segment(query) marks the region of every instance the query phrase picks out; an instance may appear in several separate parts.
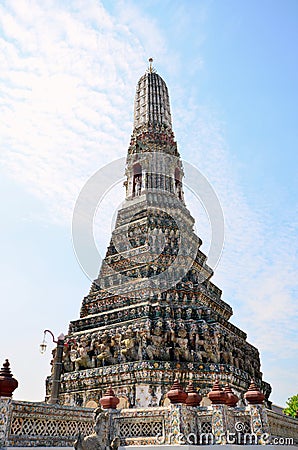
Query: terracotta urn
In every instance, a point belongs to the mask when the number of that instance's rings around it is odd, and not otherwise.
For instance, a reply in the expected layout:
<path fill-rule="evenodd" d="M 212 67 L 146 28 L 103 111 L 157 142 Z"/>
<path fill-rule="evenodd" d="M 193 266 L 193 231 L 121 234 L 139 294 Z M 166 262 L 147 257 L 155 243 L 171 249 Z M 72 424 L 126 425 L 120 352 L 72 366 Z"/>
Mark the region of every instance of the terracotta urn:
<path fill-rule="evenodd" d="M 0 396 L 7 397 L 12 397 L 12 394 L 14 390 L 18 387 L 18 382 L 13 376 L 10 370 L 10 364 L 8 360 L 9 359 L 6 359 L 1 370 L 0 371 Z"/>
<path fill-rule="evenodd" d="M 168 391 L 167 396 L 171 403 L 174 404 L 181 403 L 185 403 L 186 399 L 188 395 L 183 389 L 178 380 L 176 378 L 170 390 Z"/>
<path fill-rule="evenodd" d="M 212 388 L 212 389 L 207 395 L 210 400 L 212 404 L 225 404 L 226 402 L 226 394 L 221 387 L 217 378 L 216 380 Z"/>
<path fill-rule="evenodd" d="M 104 395 L 100 400 L 100 403 L 103 409 L 116 409 L 117 406 L 120 400 L 119 399 L 115 394 L 111 386 L 106 391 Z"/>
<path fill-rule="evenodd" d="M 255 383 L 254 380 L 252 380 L 247 392 L 244 394 L 244 398 L 246 399 L 249 404 L 253 405 L 258 404 L 262 404 L 265 398 L 264 394 L 261 392 Z"/>
<path fill-rule="evenodd" d="M 195 389 L 192 381 L 189 381 L 189 383 L 186 389 L 187 397 L 185 403 L 189 406 L 199 406 L 202 399 L 202 397 Z"/>
<path fill-rule="evenodd" d="M 224 391 L 226 394 L 226 405 L 231 407 L 235 407 L 239 399 L 238 396 L 234 394 L 229 384 L 227 383 L 224 389 Z"/>

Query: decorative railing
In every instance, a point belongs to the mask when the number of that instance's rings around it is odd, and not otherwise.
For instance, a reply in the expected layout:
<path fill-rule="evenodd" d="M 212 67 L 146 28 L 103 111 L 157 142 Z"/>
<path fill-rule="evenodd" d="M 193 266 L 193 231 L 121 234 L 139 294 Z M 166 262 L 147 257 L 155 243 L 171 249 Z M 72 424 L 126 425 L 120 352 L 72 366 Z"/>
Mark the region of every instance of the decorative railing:
<path fill-rule="evenodd" d="M 267 443 L 280 444 L 298 444 L 298 420 L 266 409 L 260 405 L 251 405 L 244 407 L 231 408 L 224 405 L 214 405 L 206 407 L 192 407 L 181 404 L 166 406 L 135 409 L 110 410 L 110 437 L 119 436 L 122 446 L 168 444 L 178 445 L 189 444 L 212 444 L 223 443 L 220 437 L 236 431 L 240 433 L 240 444 L 242 435 L 255 435 L 258 443 L 262 443 L 261 436 L 270 432 L 271 440 Z M 72 447 L 79 434 L 87 436 L 93 433 L 94 409 L 18 401 L 0 397 L 0 448 L 19 447 Z"/>
<path fill-rule="evenodd" d="M 131 409 L 123 409 L 117 414 L 113 414 L 113 434 L 119 436 L 120 438 L 121 445 L 154 445 L 158 443 L 157 437 L 164 440 L 168 431 L 166 427 L 168 412 L 168 408 L 164 407 L 151 407 L 153 408 Z"/>
<path fill-rule="evenodd" d="M 121 445 L 125 446 L 136 445 L 147 445 L 170 444 L 180 443 L 179 439 L 185 443 L 190 436 L 190 444 L 195 438 L 195 442 L 199 442 L 201 434 L 212 434 L 212 410 L 207 407 L 194 408 L 179 404 L 180 405 L 170 405 L 166 407 L 157 407 L 134 409 L 124 409 L 118 412 L 113 413 L 112 423 L 113 431 L 112 429 L 113 436 L 119 436 Z"/>
<path fill-rule="evenodd" d="M 284 415 L 278 413 L 270 410 L 267 410 L 268 421 L 271 435 L 272 435 L 272 439 L 277 438 L 282 438 L 285 440 L 279 440 L 279 444 L 282 445 L 298 444 L 298 419 L 297 419 Z M 293 442 L 290 440 L 293 439 Z"/>
<path fill-rule="evenodd" d="M 36 446 L 51 447 L 55 446 L 64 447 L 72 446 L 79 434 L 88 435 L 93 432 L 93 410 L 88 408 L 71 407 L 56 405 L 51 405 L 44 403 L 5 400 L 0 398 L 0 447 L 23 447 Z"/>

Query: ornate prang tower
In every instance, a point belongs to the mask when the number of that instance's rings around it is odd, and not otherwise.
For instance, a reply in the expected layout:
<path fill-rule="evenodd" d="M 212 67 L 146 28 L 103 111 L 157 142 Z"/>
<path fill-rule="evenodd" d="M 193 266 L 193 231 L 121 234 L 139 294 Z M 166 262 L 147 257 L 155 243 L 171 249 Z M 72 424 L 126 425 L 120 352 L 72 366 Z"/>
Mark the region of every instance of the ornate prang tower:
<path fill-rule="evenodd" d="M 126 199 L 118 213 L 114 231 L 97 279 L 93 282 L 89 294 L 83 300 L 79 320 L 71 321 L 64 351 L 62 380 L 59 399 L 62 404 L 96 406 L 104 390 L 111 384 L 120 401 L 119 407 L 142 407 L 160 405 L 167 401 L 165 395 L 177 375 L 183 383 L 191 378 L 203 396 L 208 393 L 217 375 L 223 381 L 228 381 L 242 399 L 253 377 L 268 399 L 271 389 L 268 383 L 261 381 L 259 351 L 246 341 L 246 334 L 229 321 L 232 314 L 232 308 L 221 299 L 221 290 L 210 281 L 214 271 L 206 264 L 206 257 L 199 249 L 202 242 L 193 231 L 194 220 L 185 205 L 183 190 L 183 169 L 173 132 L 168 91 L 166 84 L 152 67 L 152 59 L 146 73 L 140 78 L 136 89 L 133 132 L 128 150 L 126 169 Z M 47 397 L 50 392 L 52 381 L 50 376 L 47 381 Z"/>

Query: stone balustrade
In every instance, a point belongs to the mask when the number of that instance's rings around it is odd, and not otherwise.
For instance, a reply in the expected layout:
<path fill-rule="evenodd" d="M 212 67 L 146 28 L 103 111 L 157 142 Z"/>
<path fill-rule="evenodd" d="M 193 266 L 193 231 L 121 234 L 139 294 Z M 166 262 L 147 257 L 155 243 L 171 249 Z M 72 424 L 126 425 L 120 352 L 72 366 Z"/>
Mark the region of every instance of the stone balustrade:
<path fill-rule="evenodd" d="M 87 436 L 93 432 L 93 410 L 88 408 L 72 407 L 35 402 L 17 401 L 5 398 L 0 398 L 0 448 L 5 447 L 51 447 L 55 446 L 62 447 L 67 447 L 72 446 L 74 441 L 80 433 Z"/>
<path fill-rule="evenodd" d="M 110 414 L 110 436 L 119 436 L 122 446 L 141 445 L 188 445 L 211 444 L 232 444 L 231 440 L 236 439 L 236 443 L 258 444 L 269 443 L 269 436 L 289 439 L 283 443 L 292 444 L 298 444 L 298 420 L 267 410 L 263 405 L 251 405 L 243 407 L 229 407 L 225 405 L 197 406 L 188 406 L 182 403 L 159 407 L 137 408 L 108 410 Z M 0 448 L 25 447 L 72 447 L 79 434 L 86 436 L 93 433 L 94 410 L 90 408 L 51 405 L 44 403 L 17 401 L 6 398 L 0 397 Z"/>
<path fill-rule="evenodd" d="M 267 411 L 270 432 L 272 437 L 275 438 L 284 438 L 285 440 L 283 443 L 285 446 L 291 444 L 291 440 L 290 442 L 289 439 L 293 439 L 295 444 L 298 445 L 298 419 L 284 415 L 278 413 L 270 410 Z M 283 444 L 281 439 L 280 444 Z"/>

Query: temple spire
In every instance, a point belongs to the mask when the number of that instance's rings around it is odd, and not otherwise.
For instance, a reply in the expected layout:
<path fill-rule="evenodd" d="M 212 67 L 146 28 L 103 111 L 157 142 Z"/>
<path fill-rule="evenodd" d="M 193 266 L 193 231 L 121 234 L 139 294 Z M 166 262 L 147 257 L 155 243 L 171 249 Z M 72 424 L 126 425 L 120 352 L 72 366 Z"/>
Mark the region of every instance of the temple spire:
<path fill-rule="evenodd" d="M 184 204 L 184 198 L 182 181 L 183 175 L 183 168 L 172 128 L 172 124 L 168 89 L 165 82 L 152 66 L 153 58 L 149 58 L 149 66 L 145 73 L 139 80 L 136 89 L 134 115 L 134 127 L 128 151 L 126 170 L 127 179 L 125 183 L 127 200 L 132 200 L 136 197 L 146 195 L 151 191 L 162 193 L 173 194 Z"/>
<path fill-rule="evenodd" d="M 63 368 L 59 401 L 65 404 L 89 406 L 95 402 L 110 410 L 114 408 L 120 399 L 119 407 L 148 407 L 152 405 L 164 405 L 168 398 L 173 403 L 185 402 L 196 409 L 201 399 L 190 385 L 187 394 L 177 381 L 186 382 L 191 374 L 194 383 L 199 386 L 202 396 L 206 397 L 214 382 L 214 374 L 220 374 L 222 380 L 230 380 L 232 390 L 240 397 L 247 390 L 249 378 L 253 378 L 268 398 L 271 387 L 263 382 L 258 351 L 246 341 L 246 334 L 228 321 L 233 310 L 221 297 L 221 290 L 210 281 L 214 271 L 207 265 L 207 257 L 200 249 L 202 241 L 194 232 L 194 220 L 184 202 L 183 187 L 183 167 L 172 128 L 168 89 L 160 75 L 146 68 L 146 72 L 138 81 L 136 92 L 134 126 L 129 145 L 125 173 L 126 198 L 118 212 L 110 242 L 98 276 L 92 285 L 89 293 L 83 300 L 80 317 L 70 323 L 69 332 L 64 345 Z M 236 395 L 224 393 L 218 380 L 208 396 L 217 409 L 225 409 L 226 397 L 229 404 L 236 402 Z M 259 405 L 263 401 L 253 385 L 246 397 L 250 403 Z M 52 375 L 47 380 L 47 397 L 55 379 Z M 170 392 L 168 392 L 175 375 L 176 380 Z M 152 436 L 145 432 L 149 440 Z"/>
<path fill-rule="evenodd" d="M 134 109 L 134 131 L 144 127 L 148 129 L 149 126 L 164 126 L 169 129 L 172 129 L 172 124 L 168 89 L 163 79 L 156 72 L 152 65 L 153 58 L 149 58 L 149 66 L 145 73 L 138 82 L 136 90 Z"/>

